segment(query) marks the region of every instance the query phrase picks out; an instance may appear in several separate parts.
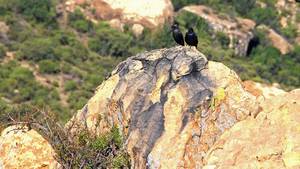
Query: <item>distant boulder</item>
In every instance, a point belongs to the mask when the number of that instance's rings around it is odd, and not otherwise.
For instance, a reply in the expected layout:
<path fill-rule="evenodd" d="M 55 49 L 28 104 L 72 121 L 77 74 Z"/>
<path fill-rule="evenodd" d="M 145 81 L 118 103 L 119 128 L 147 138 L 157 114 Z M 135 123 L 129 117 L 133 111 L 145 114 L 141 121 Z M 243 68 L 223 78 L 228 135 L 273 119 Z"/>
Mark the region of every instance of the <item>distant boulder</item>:
<path fill-rule="evenodd" d="M 173 21 L 174 17 L 174 11 L 173 6 L 170 0 L 139 0 L 138 2 L 135 0 L 125 0 L 127 1 L 121 0 L 71 0 L 67 3 L 71 5 L 78 5 L 91 4 L 91 9 L 94 9 L 94 14 L 96 19 L 108 21 L 112 22 L 112 26 L 118 29 L 122 29 L 125 24 L 130 26 L 130 28 L 134 25 L 138 25 L 138 27 L 144 27 L 154 28 L 161 25 L 166 21 Z M 139 33 L 140 31 L 135 32 Z"/>

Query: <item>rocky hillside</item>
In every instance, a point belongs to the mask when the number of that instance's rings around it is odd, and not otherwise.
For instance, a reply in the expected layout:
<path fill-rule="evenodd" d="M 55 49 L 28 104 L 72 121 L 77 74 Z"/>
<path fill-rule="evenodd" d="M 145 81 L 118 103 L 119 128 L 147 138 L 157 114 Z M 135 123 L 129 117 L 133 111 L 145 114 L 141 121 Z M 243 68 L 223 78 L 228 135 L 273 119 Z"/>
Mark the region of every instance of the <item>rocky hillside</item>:
<path fill-rule="evenodd" d="M 112 126 L 118 126 L 126 135 L 124 144 L 131 157 L 131 168 L 225 168 L 234 167 L 251 168 L 255 166 L 266 168 L 285 168 L 292 167 L 296 168 L 300 166 L 298 139 L 299 120 L 297 120 L 298 114 L 300 94 L 298 89 L 266 100 L 263 96 L 256 97 L 245 90 L 239 77 L 235 72 L 221 63 L 210 61 L 201 53 L 193 47 L 183 46 L 167 48 L 140 53 L 127 59 L 119 64 L 107 79 L 98 87 L 94 95 L 83 108 L 76 113 L 67 125 L 73 130 L 78 130 L 86 126 L 96 134 L 109 132 Z M 7 166 L 12 152 L 8 142 L 18 142 L 17 146 L 23 147 L 28 152 L 36 150 L 38 147 L 27 147 L 25 142 L 17 141 L 18 137 L 13 137 L 14 134 L 7 129 L 2 132 L 1 140 L 5 140 L 1 150 L 1 166 Z M 41 166 L 42 161 L 36 160 L 34 165 Z M 48 167 L 53 164 L 46 163 L 42 167 Z M 80 125 L 72 126 L 73 122 L 79 122 Z M 44 151 L 51 151 L 44 147 Z M 24 153 L 18 150 L 17 154 Z"/>

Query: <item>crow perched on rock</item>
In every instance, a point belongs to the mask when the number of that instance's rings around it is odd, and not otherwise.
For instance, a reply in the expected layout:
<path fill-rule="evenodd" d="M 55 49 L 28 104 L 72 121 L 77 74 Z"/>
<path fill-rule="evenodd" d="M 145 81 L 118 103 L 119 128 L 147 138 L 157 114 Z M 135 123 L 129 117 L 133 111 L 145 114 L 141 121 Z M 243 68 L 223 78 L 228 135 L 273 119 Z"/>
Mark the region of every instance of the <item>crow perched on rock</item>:
<path fill-rule="evenodd" d="M 197 35 L 194 33 L 193 28 L 189 28 L 187 34 L 186 32 L 185 40 L 187 44 L 191 46 L 195 46 L 197 49 L 198 40 Z"/>
<path fill-rule="evenodd" d="M 178 24 L 174 24 L 172 27 L 173 31 L 173 37 L 176 42 L 177 43 L 183 46 L 184 46 L 183 34 L 181 32 L 178 27 Z"/>

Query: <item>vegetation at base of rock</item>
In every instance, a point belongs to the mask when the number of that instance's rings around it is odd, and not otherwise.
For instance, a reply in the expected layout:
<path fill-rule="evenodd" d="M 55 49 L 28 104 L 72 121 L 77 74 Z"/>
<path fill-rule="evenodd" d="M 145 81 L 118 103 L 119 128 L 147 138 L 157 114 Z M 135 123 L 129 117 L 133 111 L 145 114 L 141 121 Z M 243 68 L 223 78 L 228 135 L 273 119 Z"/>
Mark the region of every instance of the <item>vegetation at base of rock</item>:
<path fill-rule="evenodd" d="M 14 125 L 25 126 L 30 130 L 35 130 L 45 138 L 51 145 L 56 152 L 55 159 L 65 168 L 130 168 L 130 157 L 126 151 L 125 147 L 123 145 L 125 138 L 124 132 L 119 130 L 117 126 L 113 125 L 105 132 L 100 130 L 99 134 L 95 131 L 99 130 L 99 124 L 104 122 L 106 119 L 99 117 L 97 122 L 96 129 L 92 131 L 88 128 L 86 124 L 82 124 L 71 122 L 69 126 L 65 127 L 62 123 L 58 114 L 51 113 L 51 109 L 30 107 L 26 106 L 13 113 L 6 111 L 4 107 L 0 107 L 4 113 L 0 115 L 0 134 L 7 126 Z"/>

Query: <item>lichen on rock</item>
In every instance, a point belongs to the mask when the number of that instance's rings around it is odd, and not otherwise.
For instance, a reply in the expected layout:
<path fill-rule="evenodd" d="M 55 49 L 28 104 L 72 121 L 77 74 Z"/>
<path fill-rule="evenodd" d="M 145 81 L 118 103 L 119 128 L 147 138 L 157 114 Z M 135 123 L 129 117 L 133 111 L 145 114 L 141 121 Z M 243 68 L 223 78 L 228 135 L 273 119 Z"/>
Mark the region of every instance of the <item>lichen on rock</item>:
<path fill-rule="evenodd" d="M 107 118 L 109 122 L 100 122 L 99 132 L 105 132 L 110 125 L 114 124 L 124 130 L 127 135 L 126 140 L 126 147 L 132 157 L 132 166 L 138 168 L 151 167 L 172 168 L 181 167 L 192 168 L 203 165 L 203 160 L 206 154 L 223 132 L 230 129 L 235 123 L 251 115 L 251 112 L 256 112 L 258 108 L 255 101 L 255 97 L 245 91 L 237 74 L 222 64 L 210 61 L 201 53 L 193 47 L 183 46 L 178 46 L 168 49 L 161 49 L 140 53 L 127 59 L 118 65 L 105 82 L 100 85 L 94 95 L 83 109 L 77 112 L 71 120 L 86 121 L 88 126 L 93 130 L 99 114 L 103 117 Z"/>
<path fill-rule="evenodd" d="M 54 149 L 51 146 L 40 134 L 33 130 L 28 130 L 27 127 L 15 126 L 11 126 L 2 131 L 0 139 L 0 168 L 6 169 L 7 168 L 32 168 L 54 169 L 61 168 L 61 165 L 55 160 L 53 156 L 55 153 Z"/>

